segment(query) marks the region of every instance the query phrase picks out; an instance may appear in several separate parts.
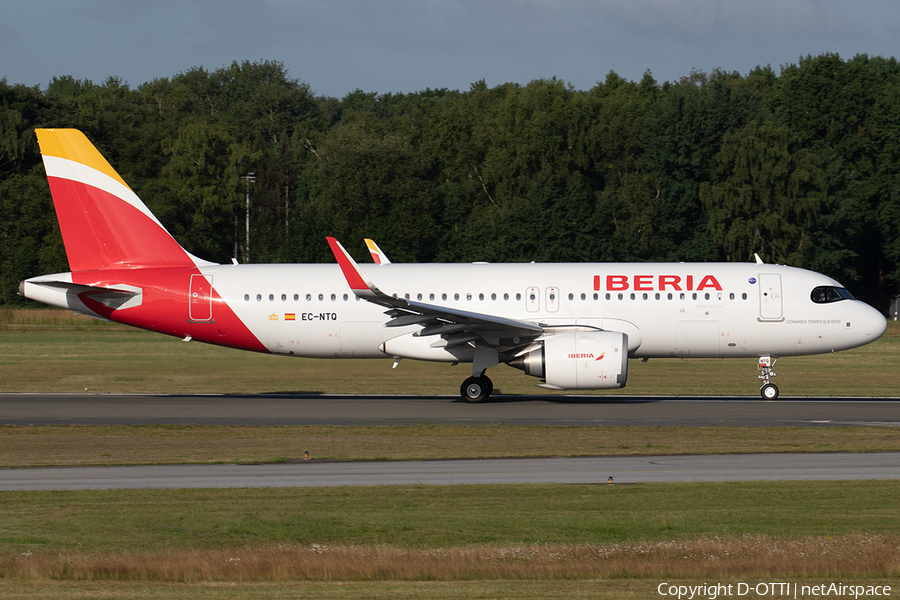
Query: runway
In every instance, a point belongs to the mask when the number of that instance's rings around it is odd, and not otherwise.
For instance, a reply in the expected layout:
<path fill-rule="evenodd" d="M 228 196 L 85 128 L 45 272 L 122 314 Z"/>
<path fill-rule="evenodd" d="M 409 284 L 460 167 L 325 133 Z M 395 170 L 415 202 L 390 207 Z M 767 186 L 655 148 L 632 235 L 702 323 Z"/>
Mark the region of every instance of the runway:
<path fill-rule="evenodd" d="M 165 424 L 253 426 L 315 424 L 345 425 L 456 424 L 484 424 L 586 426 L 803 426 L 807 427 L 860 426 L 900 426 L 900 398 L 789 398 L 769 403 L 754 397 L 527 396 L 497 396 L 489 403 L 472 405 L 451 397 L 317 395 L 224 395 L 0 394 L 0 425 L 136 425 Z M 605 483 L 611 475 L 617 485 L 644 482 L 788 480 L 897 479 L 900 475 L 900 453 L 878 454 L 791 454 L 511 459 L 373 462 L 310 462 L 295 464 L 238 465 L 197 465 L 0 469 L 0 490 L 51 490 L 257 487 L 312 487 L 386 485 L 444 485 L 498 483 Z"/>
<path fill-rule="evenodd" d="M 900 454 L 890 453 L 866 454 L 839 453 L 835 454 L 788 454 L 510 459 L 418 461 L 349 462 L 249 465 L 198 465 L 0 469 L 0 491 L 226 488 L 497 484 L 607 484 L 608 478 L 613 477 L 614 485 L 661 482 L 897 479 L 900 475 Z"/>
<path fill-rule="evenodd" d="M 302 395 L 193 395 L 101 394 L 0 394 L 0 425 L 49 425 L 54 424 L 121 425 L 177 424 L 194 425 L 396 425 L 426 423 L 441 424 L 577 425 L 586 426 L 612 425 L 623 426 L 900 426 L 900 398 L 799 398 L 783 397 L 774 402 L 763 401 L 758 397 L 700 397 L 596 396 L 528 396 L 498 395 L 485 404 L 469 404 L 450 396 Z"/>

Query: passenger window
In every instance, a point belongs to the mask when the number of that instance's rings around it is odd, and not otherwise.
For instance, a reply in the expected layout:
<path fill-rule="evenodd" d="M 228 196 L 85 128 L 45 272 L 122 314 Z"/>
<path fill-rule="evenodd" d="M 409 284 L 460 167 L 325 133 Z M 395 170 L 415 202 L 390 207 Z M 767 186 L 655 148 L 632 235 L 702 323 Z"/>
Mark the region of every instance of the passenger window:
<path fill-rule="evenodd" d="M 335 301 L 336 300 L 336 296 L 337 295 L 333 294 L 332 293 L 330 297 L 331 301 Z"/>
<path fill-rule="evenodd" d="M 284 301 L 288 300 L 287 299 L 286 293 L 281 295 L 281 300 Z"/>
<path fill-rule="evenodd" d="M 319 293 L 321 294 L 318 295 L 318 300 L 321 301 L 319 302 L 324 301 L 324 294 Z"/>
<path fill-rule="evenodd" d="M 249 293 L 244 295 L 244 300 L 247 301 L 251 300 L 250 299 Z"/>
<path fill-rule="evenodd" d="M 262 296 L 263 295 L 259 294 L 258 293 L 256 297 L 257 301 L 261 301 L 262 300 Z"/>
<path fill-rule="evenodd" d="M 308 293 L 306 295 L 306 301 L 311 301 L 312 299 L 312 295 Z"/>
<path fill-rule="evenodd" d="M 274 301 L 274 294 L 269 294 L 269 298 L 268 296 L 269 301 Z"/>
<path fill-rule="evenodd" d="M 343 294 L 343 300 L 346 301 L 350 298 L 349 297 L 347 293 Z"/>
<path fill-rule="evenodd" d="M 294 294 L 293 297 L 293 299 L 295 302 L 299 300 L 299 294 Z"/>

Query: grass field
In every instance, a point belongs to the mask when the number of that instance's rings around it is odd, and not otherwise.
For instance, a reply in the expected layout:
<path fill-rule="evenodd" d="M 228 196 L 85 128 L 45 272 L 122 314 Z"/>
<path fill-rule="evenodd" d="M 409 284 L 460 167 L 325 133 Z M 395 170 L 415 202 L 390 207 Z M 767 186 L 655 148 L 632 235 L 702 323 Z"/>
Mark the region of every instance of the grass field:
<path fill-rule="evenodd" d="M 602 598 L 657 598 L 657 585 L 751 582 L 846 583 L 900 587 L 900 483 L 863 481 L 637 485 L 409 486 L 374 488 L 113 491 L 0 493 L 0 598 Z M 805 451 L 899 451 L 900 432 L 892 428 L 735 428 L 438 426 L 424 424 L 407 427 L 0 427 L 0 467 L 45 464 L 130 464 L 148 462 L 244 462 L 290 460 L 308 450 L 318 458 L 399 459 L 480 456 L 529 456 Z M 407 361 L 393 371 L 389 361 L 318 361 L 249 354 L 178 340 L 53 311 L 0 311 L 0 391 L 203 393 L 304 392 L 454 394 L 467 369 Z M 887 334 L 875 344 L 837 355 L 782 359 L 777 369 L 782 395 L 900 395 L 900 329 L 891 322 Z M 756 367 L 752 360 L 663 360 L 632 364 L 627 394 L 757 394 Z M 499 366 L 491 371 L 496 393 L 545 394 L 518 371 Z"/>
<path fill-rule="evenodd" d="M 392 360 L 336 360 L 304 359 L 257 354 L 181 340 L 60 311 L 42 310 L 1 310 L 0 315 L 0 392 L 42 392 L 251 393 L 344 393 L 457 394 L 461 381 L 470 374 L 469 367 L 406 361 L 392 370 Z M 887 334 L 873 344 L 838 354 L 784 358 L 776 365 L 777 381 L 783 395 L 866 396 L 900 396 L 900 323 L 890 322 Z M 627 386 L 614 394 L 689 395 L 758 395 L 759 381 L 754 359 L 659 359 L 643 363 L 631 361 Z M 503 365 L 488 371 L 495 384 L 495 394 L 553 394 L 534 386 L 539 381 Z"/>
<path fill-rule="evenodd" d="M 4 516 L 0 546 L 0 581 L 72 580 L 77 581 L 217 582 L 230 581 L 370 581 L 377 587 L 385 581 L 636 579 L 657 581 L 708 578 L 900 578 L 900 514 L 895 510 L 900 481 L 786 482 L 601 485 L 403 486 L 368 488 L 43 492 L 0 494 L 0 511 Z"/>
<path fill-rule="evenodd" d="M 724 427 L 494 426 L 438 425 L 423 424 L 406 426 L 290 426 L 266 427 L 213 426 L 57 426 L 0 428 L 0 467 L 288 462 L 301 460 L 305 451 L 314 460 L 420 460 L 454 458 L 657 455 L 783 452 L 900 452 L 900 430 L 890 427 L 751 427 Z"/>

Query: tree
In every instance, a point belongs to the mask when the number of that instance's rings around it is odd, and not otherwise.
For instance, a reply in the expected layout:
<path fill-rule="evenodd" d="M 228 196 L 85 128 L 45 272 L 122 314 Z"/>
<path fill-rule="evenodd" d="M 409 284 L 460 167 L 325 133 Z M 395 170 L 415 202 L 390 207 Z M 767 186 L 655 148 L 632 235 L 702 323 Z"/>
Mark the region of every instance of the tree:
<path fill-rule="evenodd" d="M 726 135 L 719 157 L 720 182 L 700 184 L 700 197 L 708 216 L 709 230 L 714 242 L 723 249 L 726 261 L 751 261 L 755 252 L 760 252 L 767 261 L 804 267 L 808 262 L 813 249 L 813 221 L 825 201 L 825 174 L 817 163 L 815 154 L 793 143 L 790 131 L 785 127 L 776 127 L 770 121 L 762 124 L 753 121 L 739 131 Z"/>

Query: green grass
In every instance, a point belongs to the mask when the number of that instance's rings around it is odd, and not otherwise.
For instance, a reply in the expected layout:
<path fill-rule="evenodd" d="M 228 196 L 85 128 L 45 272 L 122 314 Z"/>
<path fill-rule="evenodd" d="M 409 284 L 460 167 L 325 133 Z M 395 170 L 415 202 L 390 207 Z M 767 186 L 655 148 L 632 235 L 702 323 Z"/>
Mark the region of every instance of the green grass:
<path fill-rule="evenodd" d="M 330 459 L 349 460 L 411 460 L 456 458 L 707 454 L 785 452 L 900 452 L 900 430 L 890 427 L 721 427 L 506 426 L 424 425 L 401 426 L 283 426 L 261 427 L 219 426 L 77 426 L 0 427 L 0 467 L 63 466 L 155 464 L 252 463 L 301 460 L 307 450 L 312 460 Z"/>
<path fill-rule="evenodd" d="M 132 490 L 0 493 L 0 551 L 101 552 L 212 550 L 285 544 L 389 545 L 404 548 L 437 548 L 531 544 L 621 544 L 719 537 L 766 536 L 791 539 L 854 534 L 900 535 L 900 512 L 896 510 L 900 486 L 899 481 L 856 481 L 852 482 L 780 482 L 607 485 L 523 485 L 355 487 L 339 488 L 182 490 Z"/>
<path fill-rule="evenodd" d="M 258 354 L 196 343 L 82 317 L 73 317 L 63 311 L 5 311 L 0 311 L 0 392 L 74 392 L 211 393 L 383 393 L 456 395 L 461 381 L 471 373 L 468 367 L 405 360 L 397 369 L 391 369 L 392 360 L 338 360 L 304 359 Z M 876 343 L 843 353 L 781 359 L 776 368 L 781 395 L 870 396 L 900 396 L 900 325 L 891 321 L 887 334 Z M 584 392 L 592 394 L 711 395 L 757 395 L 758 385 L 756 361 L 749 359 L 655 359 L 645 363 L 631 361 L 627 387 L 613 392 Z M 534 386 L 539 381 L 503 365 L 489 370 L 497 394 L 553 394 Z"/>

